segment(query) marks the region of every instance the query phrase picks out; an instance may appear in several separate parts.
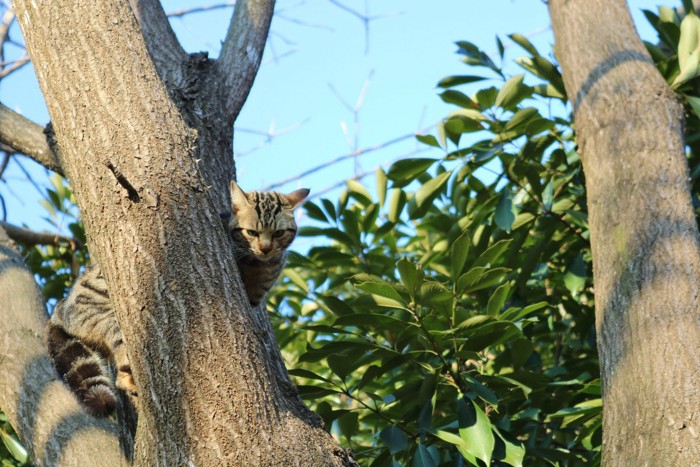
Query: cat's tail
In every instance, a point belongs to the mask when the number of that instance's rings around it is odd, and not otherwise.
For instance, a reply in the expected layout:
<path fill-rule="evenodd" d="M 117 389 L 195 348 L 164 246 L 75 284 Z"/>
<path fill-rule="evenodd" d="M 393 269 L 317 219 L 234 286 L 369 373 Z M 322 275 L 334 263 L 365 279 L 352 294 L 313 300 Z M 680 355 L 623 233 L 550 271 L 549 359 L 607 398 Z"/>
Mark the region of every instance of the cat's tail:
<path fill-rule="evenodd" d="M 77 396 L 90 413 L 99 417 L 107 416 L 114 411 L 117 405 L 117 398 L 103 360 L 99 354 L 75 337 L 66 332 L 62 326 L 49 321 L 46 332 L 49 357 L 54 367 L 59 375 Z"/>

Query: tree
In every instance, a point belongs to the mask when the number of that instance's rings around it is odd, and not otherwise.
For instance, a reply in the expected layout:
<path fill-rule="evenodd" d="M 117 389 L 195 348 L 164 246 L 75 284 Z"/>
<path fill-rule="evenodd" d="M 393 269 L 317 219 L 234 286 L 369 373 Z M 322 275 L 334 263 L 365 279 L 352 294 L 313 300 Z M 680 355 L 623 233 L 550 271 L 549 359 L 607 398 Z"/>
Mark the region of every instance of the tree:
<path fill-rule="evenodd" d="M 498 56 L 491 57 L 467 40 L 456 44 L 471 73 L 441 79 L 441 98 L 457 108 L 439 124 L 436 134 L 417 137 L 434 151 L 427 157 L 402 160 L 377 173 L 376 196 L 354 180 L 336 202 L 325 198 L 305 206 L 314 223 L 299 233 L 319 239 L 306 256 L 291 254 L 285 275 L 269 299 L 275 333 L 299 392 L 332 433 L 353 450 L 362 465 L 521 464 L 600 464 L 601 445 L 606 463 L 693 464 L 696 460 L 693 349 L 684 345 L 694 334 L 697 229 L 692 217 L 683 148 L 688 160 L 693 193 L 700 189 L 700 57 L 695 52 L 700 34 L 700 19 L 664 7 L 646 14 L 661 42 L 640 46 L 622 2 L 591 19 L 606 3 L 551 2 L 563 73 L 522 35 L 508 36 L 527 53 L 515 61 L 527 72 L 513 77 L 503 70 L 505 46 L 497 39 Z M 191 298 L 208 301 L 200 310 L 224 315 L 213 291 L 197 292 L 191 278 L 203 273 L 232 301 L 237 287 L 219 276 L 233 274 L 214 234 L 193 240 L 192 226 L 216 224 L 217 202 L 202 202 L 202 186 L 175 170 L 180 192 L 152 177 L 155 169 L 133 160 L 127 144 L 102 167 L 98 156 L 91 167 L 109 181 L 102 191 L 82 181 L 81 190 L 113 200 L 101 213 L 87 201 L 86 231 L 100 240 L 97 252 L 110 258 L 110 238 L 149 254 L 147 265 L 131 259 L 113 261 L 116 284 L 124 294 L 121 315 L 134 320 L 134 304 L 149 299 L 149 287 L 177 307 Z M 40 461 L 95 459 L 94 443 L 81 444 L 75 427 L 115 457 L 131 449 L 122 427 L 75 414 L 75 403 L 65 399 L 52 410 L 34 411 L 36 398 L 62 390 L 52 378 L 40 348 L 41 298 L 15 253 L 0 249 L 0 279 L 27 287 L 13 308 L 33 311 L 20 320 L 10 320 L 6 335 L 23 336 L 15 358 L 0 360 L 0 375 L 10 375 L 10 390 L 0 389 L 0 400 Z M 261 339 L 253 350 L 262 362 L 279 362 L 266 317 L 237 305 L 236 332 L 253 320 L 253 333 L 237 333 L 233 342 Z M 295 397 L 283 371 L 265 366 L 245 383 L 259 381 L 303 416 L 308 414 Z M 38 275 L 56 276 L 56 268 L 67 269 L 69 255 L 47 249 L 41 258 L 25 246 L 25 258 Z M 219 141 L 198 117 L 198 81 L 183 100 L 177 86 L 169 95 L 211 140 Z M 58 179 L 49 193 L 51 209 L 62 210 L 72 194 Z M 160 146 L 150 123 L 141 125 L 143 139 L 149 160 Z M 174 230 L 161 230 L 169 248 L 158 249 L 147 224 L 155 221 Z M 346 454 L 316 430 L 305 446 L 322 444 L 341 458 Z M 63 162 L 62 145 L 42 145 L 33 153 Z M 181 279 L 174 274 L 188 260 L 192 276 L 183 281 L 184 291 L 167 288 Z M 114 225 L 100 225 L 109 218 L 125 223 L 135 239 L 123 239 Z M 205 327 L 209 316 L 198 309 L 185 326 Z M 603 420 L 596 338 L 600 349 L 606 416 Z M 142 374 L 153 368 L 156 350 L 145 348 Z M 147 342 L 153 326 L 130 329 L 138 342 Z M 223 64 L 192 57 L 214 77 Z M 205 251 L 212 265 L 187 256 L 192 247 Z M 594 321 L 592 263 L 595 267 L 598 322 Z M 153 267 L 174 258 L 178 264 L 158 275 Z M 189 161 L 187 147 L 172 151 L 174 161 Z M 588 37 L 591 50 L 572 52 L 581 37 Z M 190 341 L 169 333 L 160 345 Z M 164 366 L 170 380 L 184 377 L 176 368 Z M 146 282 L 129 288 L 132 269 Z M 187 368 L 202 368 L 171 348 Z M 686 125 L 668 85 L 684 105 Z M 214 327 L 208 330 L 216 342 L 227 337 Z M 153 320 L 166 320 L 167 311 L 156 308 Z M 258 397 L 256 407 L 280 407 Z M 75 221 L 70 228 L 81 241 L 81 226 Z M 106 147 L 99 131 L 90 141 Z M 202 388 L 186 378 L 182 387 Z M 469 85 L 477 86 L 471 95 L 461 92 Z M 670 398 L 682 393 L 684 405 Z M 74 153 L 68 165 L 80 166 Z M 74 246 L 81 262 L 83 248 Z M 178 139 L 165 140 L 177 149 Z"/>
<path fill-rule="evenodd" d="M 700 312 L 700 255 L 697 226 L 692 206 L 684 141 L 682 109 L 636 33 L 624 1 L 553 1 L 549 4 L 565 85 L 573 104 L 578 146 L 583 160 L 587 190 L 596 295 L 596 318 L 604 404 L 603 459 L 609 465 L 690 465 L 698 462 L 700 451 L 697 439 L 700 404 L 695 388 L 700 384 L 700 357 L 698 317 Z M 679 29 L 682 35 L 678 48 L 678 68 L 672 84 L 676 89 L 696 76 L 697 56 L 690 53 L 697 48 L 697 17 L 691 14 Z M 684 2 L 688 11 L 692 11 L 692 2 Z"/>
<path fill-rule="evenodd" d="M 3 384 L 0 403 L 37 462 L 50 464 L 68 454 L 76 433 L 84 433 L 76 450 L 112 465 L 131 462 L 136 464 L 273 465 L 304 462 L 313 465 L 340 465 L 353 463 L 322 428 L 320 421 L 300 400 L 286 373 L 264 308 L 249 308 L 218 213 L 227 209 L 227 181 L 235 175 L 232 156 L 232 124 L 242 106 L 259 65 L 274 3 L 268 0 L 239 2 L 218 61 L 199 54 L 187 55 L 179 45 L 158 2 L 135 0 L 83 5 L 67 2 L 36 3 L 17 1 L 15 6 L 52 120 L 51 130 L 47 132 L 49 151 L 26 151 L 38 160 L 49 160 L 67 176 L 80 208 L 92 256 L 102 266 L 129 351 L 140 400 L 138 427 L 132 441 L 127 429 L 118 434 L 105 423 L 67 415 L 76 409 L 65 390 L 48 381 L 51 371 L 41 349 L 42 308 L 29 274 L 3 275 L 1 287 L 7 294 L 21 282 L 28 290 L 22 310 L 3 308 L 2 313 L 15 312 L 31 321 L 15 323 L 25 338 L 16 348 L 27 349 L 1 368 L 14 384 Z M 121 413 L 120 427 L 129 427 L 125 413 Z M 40 133 L 30 132 L 35 141 L 44 139 Z M 21 267 L 13 258 L 13 270 Z"/>

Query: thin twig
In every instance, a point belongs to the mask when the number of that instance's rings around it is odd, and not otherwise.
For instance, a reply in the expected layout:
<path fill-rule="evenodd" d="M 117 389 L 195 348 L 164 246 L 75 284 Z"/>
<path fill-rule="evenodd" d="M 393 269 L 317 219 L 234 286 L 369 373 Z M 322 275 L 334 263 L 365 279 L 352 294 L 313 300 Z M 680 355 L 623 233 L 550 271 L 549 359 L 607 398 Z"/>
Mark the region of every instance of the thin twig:
<path fill-rule="evenodd" d="M 0 72 L 0 79 L 4 78 L 13 72 L 21 68 L 32 61 L 29 56 L 25 55 L 19 59 L 12 61 L 12 65 L 3 68 Z"/>
<path fill-rule="evenodd" d="M 2 179 L 2 177 L 10 161 L 11 157 L 13 153 L 8 152 L 4 152 L 3 155 L 4 157 L 2 162 L 0 165 L 0 179 Z"/>
<path fill-rule="evenodd" d="M 369 26 L 371 21 L 397 15 L 403 14 L 402 11 L 379 15 L 370 15 L 367 13 L 368 9 L 368 3 L 365 1 L 365 15 L 341 3 L 337 0 L 329 0 L 329 2 L 359 19 L 363 24 L 365 35 L 365 54 L 369 53 Z"/>
<path fill-rule="evenodd" d="M 270 185 L 262 189 L 264 191 L 269 191 L 293 181 L 297 180 L 333 165 L 341 161 L 376 151 L 406 140 L 415 137 L 415 133 L 409 133 L 379 144 L 345 154 L 337 157 L 324 163 L 311 168 L 303 172 L 293 176 Z"/>
<path fill-rule="evenodd" d="M 167 17 L 181 17 L 193 13 L 197 13 L 219 9 L 235 7 L 237 1 L 228 1 L 222 3 L 202 6 L 182 9 L 166 13 Z"/>

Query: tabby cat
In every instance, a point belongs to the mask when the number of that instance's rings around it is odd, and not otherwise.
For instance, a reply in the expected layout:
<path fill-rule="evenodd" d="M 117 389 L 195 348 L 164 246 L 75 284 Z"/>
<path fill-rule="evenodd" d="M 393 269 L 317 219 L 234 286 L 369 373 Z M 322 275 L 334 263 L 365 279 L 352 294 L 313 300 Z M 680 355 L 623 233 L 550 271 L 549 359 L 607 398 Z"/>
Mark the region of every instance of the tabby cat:
<path fill-rule="evenodd" d="M 79 278 L 68 296 L 57 305 L 47 327 L 47 343 L 49 356 L 58 373 L 89 411 L 96 416 L 106 416 L 115 409 L 117 401 L 112 381 L 105 360 L 116 366 L 116 387 L 124 391 L 132 398 L 136 398 L 136 390 L 120 329 L 112 309 L 105 280 L 99 267 L 95 265 L 87 268 Z M 309 194 L 309 189 L 300 189 L 288 194 L 273 192 L 244 192 L 234 180 L 230 182 L 231 214 L 226 225 L 233 241 L 234 253 L 250 304 L 255 307 L 262 302 L 283 269 L 287 249 L 296 236 L 296 225 L 293 212 Z"/>

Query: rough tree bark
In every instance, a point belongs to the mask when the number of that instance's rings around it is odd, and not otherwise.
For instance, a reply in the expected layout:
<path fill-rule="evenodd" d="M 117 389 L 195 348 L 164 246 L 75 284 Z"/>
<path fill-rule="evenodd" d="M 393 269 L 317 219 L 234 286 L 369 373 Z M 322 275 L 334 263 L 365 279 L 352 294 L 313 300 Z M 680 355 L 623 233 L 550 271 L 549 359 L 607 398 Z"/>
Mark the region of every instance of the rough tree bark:
<path fill-rule="evenodd" d="M 14 5 L 53 123 L 48 161 L 57 159 L 77 198 L 92 255 L 103 268 L 128 350 L 139 395 L 140 415 L 131 459 L 114 449 L 107 449 L 98 457 L 108 466 L 130 461 L 137 465 L 346 465 L 352 462 L 321 426 L 321 421 L 303 405 L 285 370 L 265 309 L 248 306 L 228 238 L 219 218 L 219 212 L 228 208 L 228 180 L 235 175 L 232 154 L 232 125 L 245 100 L 260 62 L 272 12 L 274 0 L 239 1 L 218 61 L 201 54 L 187 55 L 177 42 L 159 3 L 154 0 L 109 0 L 15 0 Z M 43 354 L 35 349 L 17 362 L 27 366 L 41 355 L 43 380 L 22 380 L 22 392 L 35 394 L 25 402 L 38 411 L 44 410 L 47 386 Z M 116 437 L 117 427 L 94 436 L 85 430 L 96 423 L 83 417 L 72 426 L 88 450 L 100 445 L 99 436 Z M 35 412 L 5 407 L 6 400 L 17 406 L 17 400 L 1 399 L 7 412 L 25 440 Z M 54 457 L 73 463 L 72 453 L 64 452 Z M 29 446 L 37 460 L 45 459 L 30 441 Z M 122 447 L 131 445 L 121 434 Z"/>
<path fill-rule="evenodd" d="M 550 0 L 549 4 L 556 42 L 556 54 L 562 67 L 566 90 L 573 104 L 577 141 L 586 177 L 596 299 L 596 321 L 604 403 L 603 465 L 697 465 L 700 461 L 700 307 L 700 256 L 697 227 L 691 204 L 687 165 L 684 153 L 682 108 L 659 73 L 638 37 L 624 0 Z"/>

